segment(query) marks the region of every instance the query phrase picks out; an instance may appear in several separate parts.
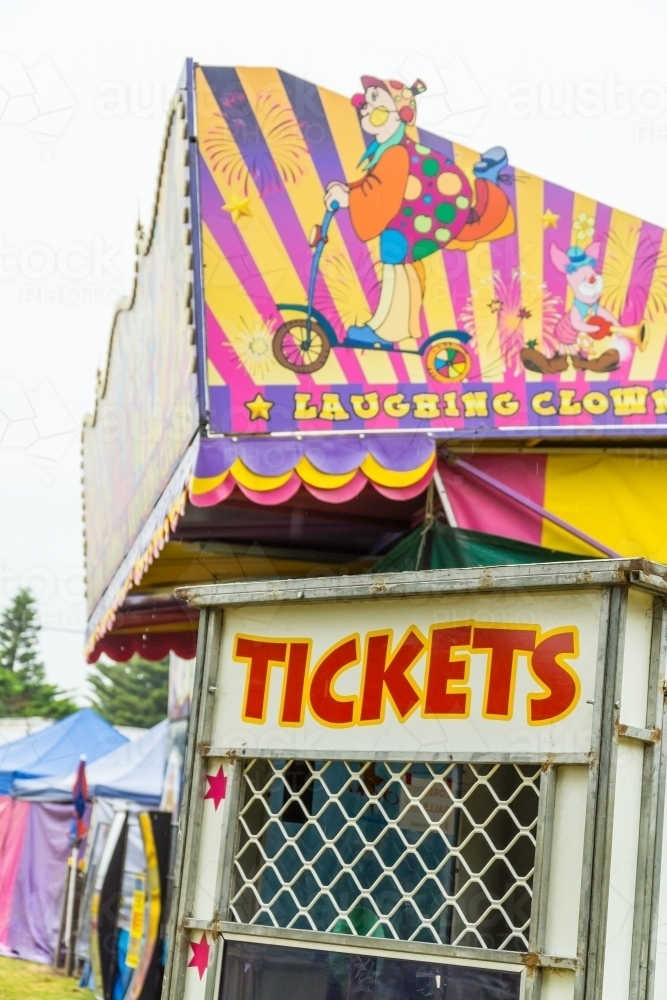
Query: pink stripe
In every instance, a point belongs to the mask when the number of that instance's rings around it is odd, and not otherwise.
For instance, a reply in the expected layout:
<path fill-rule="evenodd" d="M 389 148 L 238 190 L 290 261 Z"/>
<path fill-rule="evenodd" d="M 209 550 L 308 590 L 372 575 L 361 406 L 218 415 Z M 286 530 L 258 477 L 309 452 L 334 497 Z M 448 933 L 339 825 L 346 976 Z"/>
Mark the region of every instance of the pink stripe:
<path fill-rule="evenodd" d="M 435 468 L 435 462 L 426 474 L 417 482 L 411 486 L 400 488 L 392 488 L 383 486 L 371 481 L 374 488 L 378 492 L 389 499 L 403 501 L 411 499 L 419 495 L 425 490 L 432 478 Z"/>
<path fill-rule="evenodd" d="M 262 505 L 277 505 L 291 499 L 298 491 L 301 485 L 301 480 L 297 474 L 293 473 L 290 479 L 282 486 L 276 489 L 269 491 L 257 491 L 249 489 L 237 482 L 237 486 L 246 497 L 255 503 Z"/>
<path fill-rule="evenodd" d="M 218 487 L 206 493 L 200 494 L 189 493 L 189 499 L 193 506 L 200 507 L 206 507 L 213 506 L 226 500 L 231 494 L 237 484 L 231 473 Z"/>
<path fill-rule="evenodd" d="M 25 832 L 30 806 L 29 802 L 17 801 L 3 795 L 0 799 L 0 945 L 8 949 L 9 945 L 8 931 L 11 914 L 14 889 L 23 847 Z"/>
<path fill-rule="evenodd" d="M 542 518 L 516 502 L 507 498 L 439 459 L 438 467 L 444 483 L 459 527 L 516 539 L 537 545 L 542 545 Z M 510 487 L 514 488 L 528 498 L 541 506 L 544 502 L 545 481 L 547 460 L 545 455 L 479 455 L 469 458 L 470 464 Z"/>
<path fill-rule="evenodd" d="M 643 222 L 641 227 L 623 312 L 620 318 L 622 325 L 632 325 L 639 322 L 643 318 L 654 273 L 655 267 L 660 255 L 663 234 L 663 230 L 654 224 Z"/>
<path fill-rule="evenodd" d="M 232 385 L 237 399 L 237 392 L 246 399 L 252 399 L 257 391 L 257 387 L 237 357 L 235 350 L 228 341 L 226 336 L 211 309 L 207 306 L 206 311 L 207 345 L 209 358 L 221 373 L 229 375 L 229 369 L 233 363 Z M 266 421 L 255 421 L 254 430 L 265 429 Z M 246 423 L 250 424 L 248 409 L 244 407 L 247 417 Z"/>
<path fill-rule="evenodd" d="M 493 489 L 546 520 L 550 521 L 570 534 L 611 558 L 619 558 L 619 554 L 556 515 L 542 506 L 529 499 L 525 495 L 502 483 L 461 459 L 456 457 L 455 464 L 468 474 L 481 481 Z"/>
<path fill-rule="evenodd" d="M 333 489 L 327 489 L 317 488 L 303 482 L 303 484 L 306 490 L 312 495 L 318 499 L 328 503 L 342 503 L 355 498 L 364 488 L 367 482 L 366 476 L 358 469 L 357 472 L 352 480 L 344 486 Z"/>

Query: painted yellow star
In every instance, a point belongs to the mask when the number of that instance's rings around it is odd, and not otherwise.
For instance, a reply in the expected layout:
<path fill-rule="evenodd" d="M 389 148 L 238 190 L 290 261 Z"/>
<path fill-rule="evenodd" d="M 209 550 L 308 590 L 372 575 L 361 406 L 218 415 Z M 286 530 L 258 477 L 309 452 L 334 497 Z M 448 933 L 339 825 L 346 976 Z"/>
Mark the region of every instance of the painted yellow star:
<path fill-rule="evenodd" d="M 229 203 L 223 206 L 223 210 L 231 215 L 234 223 L 238 223 L 239 219 L 244 216 L 251 216 L 250 205 L 250 200 L 249 196 L 244 198 L 232 198 Z"/>
<path fill-rule="evenodd" d="M 545 213 L 541 216 L 543 224 L 544 229 L 552 228 L 556 228 L 560 217 L 558 214 L 553 213 L 550 209 L 546 209 Z"/>
<path fill-rule="evenodd" d="M 244 404 L 248 409 L 250 413 L 250 420 L 260 419 L 269 420 L 270 416 L 270 410 L 274 404 L 266 399 L 258 392 L 254 399 Z"/>

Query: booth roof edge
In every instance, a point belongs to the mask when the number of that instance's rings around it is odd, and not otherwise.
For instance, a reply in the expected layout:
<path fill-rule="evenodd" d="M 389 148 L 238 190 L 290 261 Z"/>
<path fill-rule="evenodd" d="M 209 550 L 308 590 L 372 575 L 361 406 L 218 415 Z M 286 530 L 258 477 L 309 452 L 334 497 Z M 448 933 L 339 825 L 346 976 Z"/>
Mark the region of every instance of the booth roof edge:
<path fill-rule="evenodd" d="M 252 603 L 281 603 L 293 601 L 347 600 L 380 597 L 430 595 L 451 592 L 484 592 L 528 588 L 574 587 L 579 588 L 619 585 L 634 586 L 667 596 L 667 566 L 639 558 L 590 560 L 418 571 L 302 579 L 261 580 L 176 588 L 175 594 L 178 599 L 200 608 L 235 606 Z"/>

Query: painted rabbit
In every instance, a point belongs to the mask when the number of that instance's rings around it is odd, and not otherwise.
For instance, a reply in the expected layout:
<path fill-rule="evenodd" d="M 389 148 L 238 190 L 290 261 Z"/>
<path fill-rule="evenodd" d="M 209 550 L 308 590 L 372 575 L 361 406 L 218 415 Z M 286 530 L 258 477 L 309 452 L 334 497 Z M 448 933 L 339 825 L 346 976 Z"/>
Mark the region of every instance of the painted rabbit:
<path fill-rule="evenodd" d="M 542 373 L 554 373 L 566 371 L 570 358 L 574 369 L 610 372 L 620 367 L 621 353 L 629 355 L 630 347 L 628 341 L 622 341 L 616 336 L 619 320 L 600 304 L 600 300 L 604 286 L 604 279 L 596 270 L 599 261 L 600 243 L 596 241 L 583 248 L 575 246 L 563 251 L 553 243 L 550 248 L 551 261 L 558 270 L 566 274 L 567 282 L 574 295 L 573 307 L 560 318 L 554 330 L 555 352 L 550 356 L 529 347 L 520 352 L 525 368 Z"/>

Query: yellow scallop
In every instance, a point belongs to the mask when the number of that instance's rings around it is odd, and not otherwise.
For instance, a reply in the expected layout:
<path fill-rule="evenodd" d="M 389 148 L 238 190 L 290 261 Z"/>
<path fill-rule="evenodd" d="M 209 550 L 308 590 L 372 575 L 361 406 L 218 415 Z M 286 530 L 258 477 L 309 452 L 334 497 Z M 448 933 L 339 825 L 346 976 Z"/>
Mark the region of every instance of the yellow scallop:
<path fill-rule="evenodd" d="M 443 172 L 438 178 L 436 184 L 439 193 L 443 195 L 452 197 L 458 194 L 463 186 L 460 178 L 455 172 Z"/>
<path fill-rule="evenodd" d="M 422 144 L 416 143 L 414 148 L 417 153 L 423 156 L 428 156 L 431 152 L 430 148 Z"/>
<path fill-rule="evenodd" d="M 409 201 L 418 199 L 422 192 L 422 184 L 418 177 L 409 174 L 404 195 L 405 199 Z"/>

